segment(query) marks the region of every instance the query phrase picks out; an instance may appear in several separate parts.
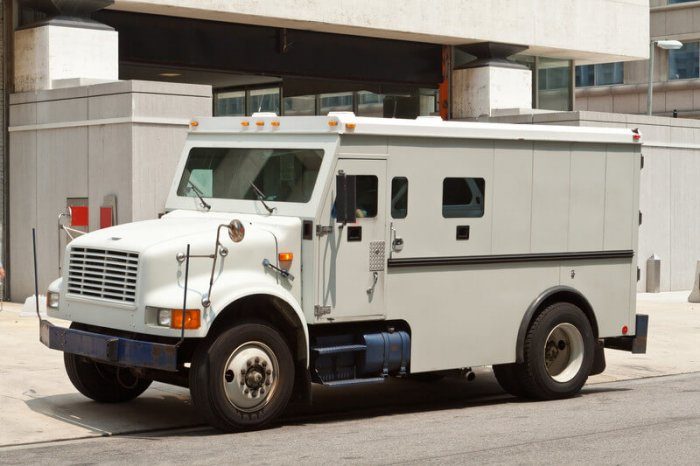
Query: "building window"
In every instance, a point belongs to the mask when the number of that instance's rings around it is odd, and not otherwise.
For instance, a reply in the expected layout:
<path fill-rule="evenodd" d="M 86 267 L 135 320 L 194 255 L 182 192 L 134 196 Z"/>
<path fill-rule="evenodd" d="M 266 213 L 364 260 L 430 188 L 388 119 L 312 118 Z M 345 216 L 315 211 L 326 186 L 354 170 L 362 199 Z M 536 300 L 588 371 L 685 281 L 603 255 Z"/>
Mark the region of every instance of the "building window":
<path fill-rule="evenodd" d="M 245 116 L 246 109 L 245 104 L 246 92 L 242 90 L 238 91 L 228 91 L 220 92 L 215 95 L 215 115 L 236 116 Z"/>
<path fill-rule="evenodd" d="M 280 111 L 280 87 L 274 87 L 272 88 L 267 88 L 251 90 L 248 94 L 248 110 L 247 108 L 248 115 L 258 112 L 273 112 L 279 115 Z"/>
<path fill-rule="evenodd" d="M 669 50 L 669 79 L 687 79 L 700 77 L 700 44 L 697 42 L 692 42 L 688 43 L 684 43 L 682 48 L 677 50 Z"/>
<path fill-rule="evenodd" d="M 561 111 L 571 111 L 572 93 L 573 86 L 571 73 L 572 69 L 571 61 L 565 60 L 559 60 L 544 58 L 538 58 L 536 63 L 537 69 L 537 99 L 536 108 Z"/>
<path fill-rule="evenodd" d="M 403 219 L 407 217 L 408 187 L 408 179 L 404 177 L 396 177 L 392 179 L 391 202 L 391 216 L 395 219 Z"/>
<path fill-rule="evenodd" d="M 695 1 L 699 1 L 697 0 L 668 0 L 668 4 L 673 4 L 686 3 Z"/>
<path fill-rule="evenodd" d="M 576 87 L 596 86 L 607 85 L 622 84 L 624 77 L 624 66 L 622 62 L 591 65 L 576 66 Z"/>
<path fill-rule="evenodd" d="M 484 213 L 484 204 L 485 182 L 484 178 L 445 178 L 443 181 L 443 198 L 442 213 L 444 218 L 469 218 L 482 217 Z"/>

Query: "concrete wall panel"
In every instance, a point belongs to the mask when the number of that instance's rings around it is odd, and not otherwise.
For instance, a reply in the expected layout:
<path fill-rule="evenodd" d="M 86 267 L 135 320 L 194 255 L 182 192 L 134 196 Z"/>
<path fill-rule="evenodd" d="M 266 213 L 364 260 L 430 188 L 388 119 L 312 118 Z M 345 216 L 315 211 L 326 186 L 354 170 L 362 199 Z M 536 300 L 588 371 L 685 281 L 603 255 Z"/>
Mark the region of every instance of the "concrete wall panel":
<path fill-rule="evenodd" d="M 696 213 L 700 204 L 700 184 L 697 177 L 700 172 L 700 150 L 687 150 L 671 149 L 670 198 L 671 248 L 670 254 L 671 270 L 671 289 L 690 289 L 694 282 L 695 267 L 696 261 L 700 259 L 700 243 L 698 239 L 700 230 L 700 216 Z"/>
<path fill-rule="evenodd" d="M 88 197 L 87 127 L 73 128 L 42 130 L 36 132 L 37 142 L 37 159 L 36 172 L 38 187 L 36 195 L 37 207 L 37 254 L 39 259 L 40 293 L 44 293 L 48 284 L 59 276 L 57 243 L 59 239 L 59 233 L 56 225 L 58 213 L 66 211 L 67 197 Z M 65 235 L 61 233 L 61 243 L 65 245 Z"/>
<path fill-rule="evenodd" d="M 10 209 L 10 229 L 9 233 L 10 251 L 10 259 L 8 263 L 8 275 L 11 291 L 13 297 L 24 297 L 33 294 L 32 250 L 31 229 L 36 226 L 37 216 L 37 192 L 36 169 L 37 165 L 36 132 L 11 133 L 10 140 L 10 154 L 9 179 L 11 204 Z"/>
<path fill-rule="evenodd" d="M 670 213 L 670 149 L 666 148 L 649 147 L 643 149 L 645 167 L 641 172 L 640 187 L 640 209 L 643 214 L 643 223 L 640 227 L 639 234 L 638 263 L 641 270 L 641 276 L 637 287 L 638 291 L 645 291 L 646 285 L 646 259 L 656 253 L 661 259 L 661 290 L 669 290 L 671 281 L 671 236 Z"/>
<path fill-rule="evenodd" d="M 177 163 L 181 156 L 186 134 L 184 127 L 172 126 L 138 125 L 133 128 L 133 145 L 134 149 L 132 161 L 133 167 L 133 184 L 132 221 L 156 218 L 159 214 L 164 212 L 165 203 L 175 171 Z"/>

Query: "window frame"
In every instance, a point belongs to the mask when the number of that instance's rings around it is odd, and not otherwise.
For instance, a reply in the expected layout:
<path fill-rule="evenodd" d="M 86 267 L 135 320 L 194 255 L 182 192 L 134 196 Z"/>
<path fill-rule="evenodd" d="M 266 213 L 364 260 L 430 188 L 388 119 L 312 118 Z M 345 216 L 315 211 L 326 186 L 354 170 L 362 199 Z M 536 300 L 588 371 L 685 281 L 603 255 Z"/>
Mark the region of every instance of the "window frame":
<path fill-rule="evenodd" d="M 454 219 L 477 218 L 482 218 L 485 216 L 486 192 L 486 177 L 460 176 L 451 176 L 443 178 L 442 185 L 442 195 L 441 214 L 444 219 Z M 471 206 L 473 202 L 466 204 L 445 204 L 445 185 L 446 181 L 451 179 L 462 180 L 466 180 L 472 199 L 478 198 L 477 197 L 469 185 L 469 180 L 471 180 L 478 185 L 478 180 L 483 181 L 483 188 L 481 194 L 482 197 L 481 202 L 481 210 L 479 215 L 463 215 L 445 216 L 445 206 L 460 205 Z"/>

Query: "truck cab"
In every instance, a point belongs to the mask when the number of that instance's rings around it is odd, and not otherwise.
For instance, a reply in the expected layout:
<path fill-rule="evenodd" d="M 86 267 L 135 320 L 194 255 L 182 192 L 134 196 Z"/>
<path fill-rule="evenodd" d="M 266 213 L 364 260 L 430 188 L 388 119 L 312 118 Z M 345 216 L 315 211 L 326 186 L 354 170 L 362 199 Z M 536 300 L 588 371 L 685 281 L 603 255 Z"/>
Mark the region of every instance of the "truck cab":
<path fill-rule="evenodd" d="M 275 420 L 294 394 L 308 397 L 311 383 L 338 386 L 420 375 L 436 375 L 492 364 L 500 381 L 510 393 L 538 398 L 560 398 L 578 392 L 588 376 L 604 368 L 603 346 L 643 352 L 647 320 L 634 312 L 640 144 L 630 130 L 445 122 L 437 119 L 389 120 L 356 117 L 350 113 L 333 113 L 325 117 L 284 117 L 260 113 L 249 117 L 204 118 L 193 121 L 161 218 L 98 230 L 75 239 L 65 248 L 63 276 L 51 284 L 48 294 L 49 317 L 72 321 L 70 330 L 42 321 L 42 343 L 64 352 L 67 371 L 78 391 L 97 401 L 118 402 L 136 398 L 154 380 L 190 387 L 194 404 L 208 422 L 224 431 L 257 428 Z M 558 174 L 567 180 L 547 185 Z M 583 234 L 570 228 L 586 224 Z M 576 178 L 574 163 L 585 174 Z M 533 354 L 531 343 L 544 349 Z"/>

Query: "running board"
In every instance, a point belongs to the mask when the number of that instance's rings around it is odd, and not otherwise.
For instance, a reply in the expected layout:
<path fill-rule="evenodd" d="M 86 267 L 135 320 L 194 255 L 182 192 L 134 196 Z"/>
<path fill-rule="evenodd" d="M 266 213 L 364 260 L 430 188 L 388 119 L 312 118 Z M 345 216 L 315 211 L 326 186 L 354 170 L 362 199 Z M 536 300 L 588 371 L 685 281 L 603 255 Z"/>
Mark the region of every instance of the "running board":
<path fill-rule="evenodd" d="M 374 378 L 351 379 L 331 381 L 327 382 L 323 382 L 323 385 L 331 387 L 336 387 L 356 385 L 375 383 L 382 383 L 387 379 L 384 377 L 372 377 Z"/>
<path fill-rule="evenodd" d="M 327 347 L 315 347 L 311 350 L 320 355 L 334 354 L 365 351 L 367 349 L 367 345 L 363 344 L 352 344 L 350 345 L 339 345 Z"/>

